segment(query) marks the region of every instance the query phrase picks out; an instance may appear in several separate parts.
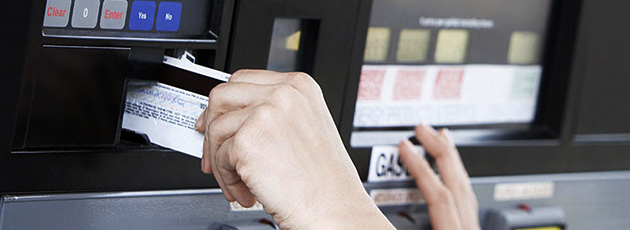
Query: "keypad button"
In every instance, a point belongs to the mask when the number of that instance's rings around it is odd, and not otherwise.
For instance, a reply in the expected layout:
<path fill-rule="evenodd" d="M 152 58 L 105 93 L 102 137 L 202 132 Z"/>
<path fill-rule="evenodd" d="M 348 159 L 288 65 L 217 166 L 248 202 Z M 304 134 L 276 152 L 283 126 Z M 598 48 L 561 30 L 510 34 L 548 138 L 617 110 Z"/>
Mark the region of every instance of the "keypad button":
<path fill-rule="evenodd" d="M 76 0 L 74 4 L 73 12 L 72 17 L 72 24 L 71 22 L 73 28 L 87 28 L 91 29 L 96 27 L 97 22 L 99 13 L 100 4 L 100 0 Z"/>
<path fill-rule="evenodd" d="M 130 15 L 129 28 L 132 30 L 148 31 L 152 29 L 155 15 L 156 5 L 155 1 L 134 1 L 131 8 Z"/>
<path fill-rule="evenodd" d="M 69 21 L 70 13 L 71 0 L 47 0 L 46 8 L 45 11 L 43 27 L 66 27 Z"/>
<path fill-rule="evenodd" d="M 105 29 L 115 29 L 119 30 L 124 28 L 126 22 L 128 2 L 125 0 L 106 0 L 103 4 L 103 6 L 101 11 L 100 28 Z"/>
<path fill-rule="evenodd" d="M 182 2 L 160 2 L 158 12 L 156 20 L 156 31 L 177 31 L 179 28 L 180 20 L 182 12 Z"/>

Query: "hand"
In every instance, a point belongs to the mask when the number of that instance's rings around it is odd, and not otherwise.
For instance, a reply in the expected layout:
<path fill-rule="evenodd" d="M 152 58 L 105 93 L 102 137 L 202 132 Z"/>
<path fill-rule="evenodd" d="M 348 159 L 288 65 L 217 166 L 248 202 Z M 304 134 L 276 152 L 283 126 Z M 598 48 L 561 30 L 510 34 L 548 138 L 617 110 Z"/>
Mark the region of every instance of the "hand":
<path fill-rule="evenodd" d="M 247 70 L 234 73 L 229 82 L 214 87 L 209 96 L 209 106 L 199 119 L 197 129 L 205 134 L 202 167 L 203 172 L 214 174 L 227 200 L 236 201 L 249 208 L 258 200 L 282 229 L 301 229 L 318 228 L 322 229 L 343 228 L 365 229 L 370 228 L 386 229 L 393 227 L 381 213 L 364 190 L 357 173 L 344 147 L 319 87 L 311 77 L 302 73 L 281 73 Z"/>
<path fill-rule="evenodd" d="M 438 132 L 426 125 L 420 125 L 416 127 L 416 137 L 422 144 L 428 154 L 435 158 L 437 166 L 441 176 L 441 180 L 433 171 L 426 160 L 421 156 L 414 153 L 415 149 L 409 141 L 405 140 L 399 144 L 399 150 L 402 161 L 407 168 L 409 172 L 414 178 L 428 206 L 430 216 L 433 229 L 439 230 L 442 229 L 448 230 L 453 229 L 480 229 L 478 218 L 478 204 L 474 193 L 471 186 L 470 180 L 448 130 L 444 128 Z"/>

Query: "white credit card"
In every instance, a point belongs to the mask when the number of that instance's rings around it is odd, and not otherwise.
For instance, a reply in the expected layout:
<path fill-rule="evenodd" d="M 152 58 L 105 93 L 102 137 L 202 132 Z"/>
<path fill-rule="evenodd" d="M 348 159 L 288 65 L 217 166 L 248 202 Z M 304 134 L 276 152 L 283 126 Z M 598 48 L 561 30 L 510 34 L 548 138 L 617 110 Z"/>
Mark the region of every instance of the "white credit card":
<path fill-rule="evenodd" d="M 152 143 L 196 157 L 201 159 L 203 146 L 204 134 L 196 131 L 195 126 L 196 120 L 208 105 L 208 97 L 194 93 L 169 85 L 153 81 L 132 81 L 128 87 L 122 128 L 134 131 L 134 132 L 147 135 Z M 229 79 L 230 75 L 219 71 L 200 66 L 190 62 L 164 56 L 164 63 L 171 66 L 225 82 Z"/>

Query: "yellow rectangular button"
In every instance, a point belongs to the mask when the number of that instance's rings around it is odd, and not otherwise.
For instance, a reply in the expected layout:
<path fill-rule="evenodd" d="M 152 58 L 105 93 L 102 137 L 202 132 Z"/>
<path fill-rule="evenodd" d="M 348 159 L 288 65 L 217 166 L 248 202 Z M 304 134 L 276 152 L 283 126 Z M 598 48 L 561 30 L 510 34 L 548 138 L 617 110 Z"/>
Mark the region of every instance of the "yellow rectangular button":
<path fill-rule="evenodd" d="M 398 45 L 397 54 L 397 58 L 396 56 L 398 62 L 422 62 L 426 61 L 427 53 L 429 45 L 430 37 L 430 31 L 421 29 L 402 29 L 400 35 Z"/>
<path fill-rule="evenodd" d="M 377 62 L 381 62 L 386 60 L 389 49 L 390 37 L 391 32 L 389 28 L 383 27 L 369 27 L 368 32 L 366 43 L 364 58 L 365 61 Z"/>
<path fill-rule="evenodd" d="M 539 36 L 532 32 L 518 31 L 514 31 L 511 36 L 509 49 L 508 54 L 508 63 L 513 64 L 531 64 L 535 62 L 537 57 L 539 44 Z"/>
<path fill-rule="evenodd" d="M 467 30 L 451 29 L 443 29 L 439 31 L 437 41 L 437 45 L 435 53 L 435 61 L 438 63 L 463 63 L 465 60 L 467 49 L 469 37 L 469 33 Z"/>

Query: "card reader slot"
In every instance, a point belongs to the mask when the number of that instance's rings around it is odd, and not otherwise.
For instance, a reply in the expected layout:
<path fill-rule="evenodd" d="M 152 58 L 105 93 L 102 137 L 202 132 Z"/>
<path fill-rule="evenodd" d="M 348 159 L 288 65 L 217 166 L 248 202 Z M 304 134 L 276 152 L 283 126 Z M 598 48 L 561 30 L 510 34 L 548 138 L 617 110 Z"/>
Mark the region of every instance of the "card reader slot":
<path fill-rule="evenodd" d="M 174 50 L 142 48 L 56 46 L 43 46 L 40 51 L 39 66 L 33 78 L 32 86 L 26 88 L 32 92 L 32 98 L 28 98 L 21 103 L 28 107 L 27 113 L 20 115 L 19 119 L 24 120 L 26 124 L 15 132 L 21 134 L 12 148 L 14 153 L 43 152 L 41 151 L 63 152 L 88 151 L 99 150 L 164 149 L 151 143 L 146 135 L 122 129 L 126 95 L 130 83 L 137 80 L 159 82 L 199 94 L 207 97 L 211 89 L 222 82 L 172 65 L 161 64 L 165 53 L 174 53 Z M 212 66 L 216 52 L 189 50 L 203 66 Z"/>

